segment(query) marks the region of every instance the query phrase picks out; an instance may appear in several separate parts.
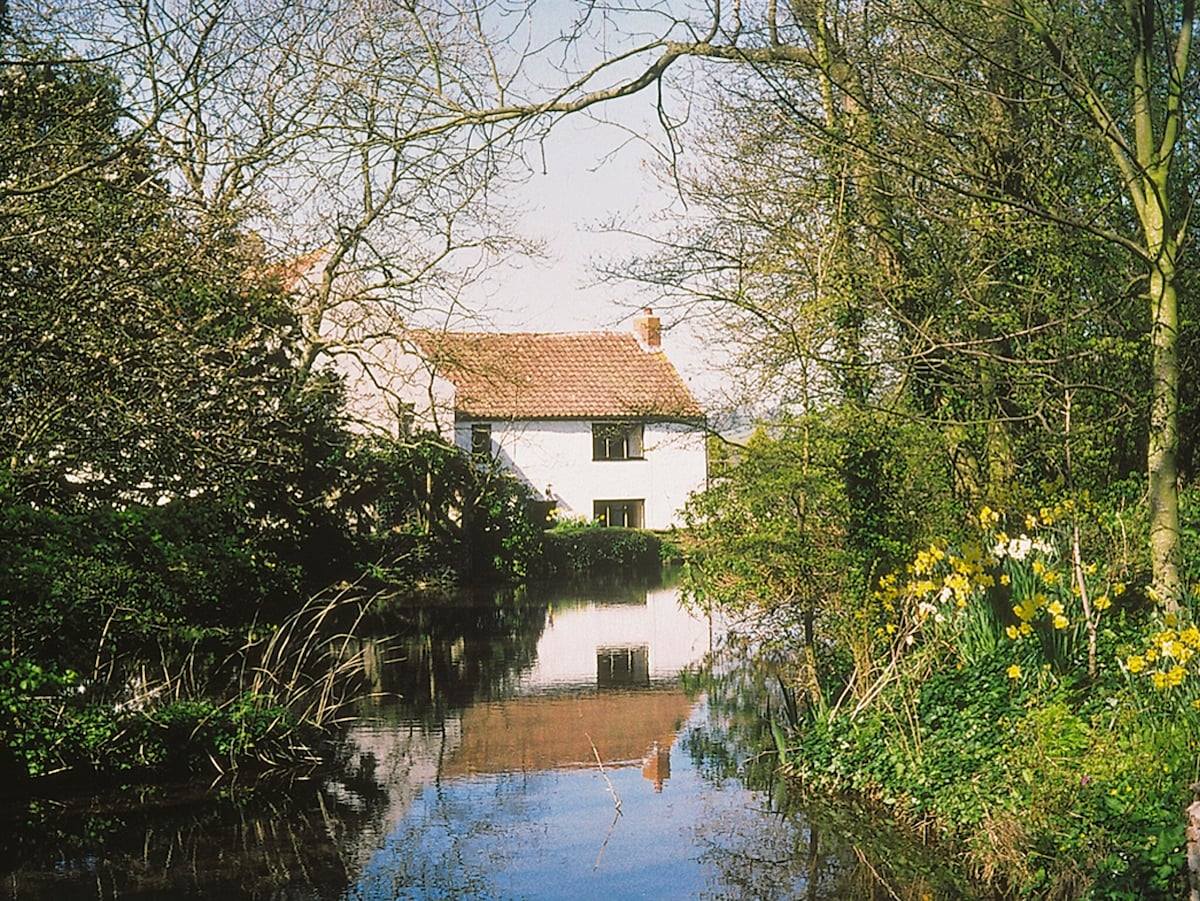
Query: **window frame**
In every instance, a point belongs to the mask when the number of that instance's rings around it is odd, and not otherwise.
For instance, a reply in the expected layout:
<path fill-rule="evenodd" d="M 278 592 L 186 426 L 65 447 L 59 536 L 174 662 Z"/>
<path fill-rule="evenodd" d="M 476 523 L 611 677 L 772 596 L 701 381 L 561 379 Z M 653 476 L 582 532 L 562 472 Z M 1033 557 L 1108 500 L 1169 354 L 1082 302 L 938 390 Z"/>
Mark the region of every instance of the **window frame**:
<path fill-rule="evenodd" d="M 604 527 L 632 528 L 637 529 L 644 528 L 645 518 L 645 498 L 626 498 L 622 499 L 593 499 L 593 521 L 599 523 Z M 622 518 L 622 522 L 618 525 L 614 526 L 612 522 L 612 511 L 614 507 L 625 507 Z M 633 522 L 629 522 L 631 512 Z"/>
<path fill-rule="evenodd" d="M 471 423 L 470 432 L 470 453 L 473 459 L 488 461 L 495 459 L 492 423 L 488 422 Z"/>
<path fill-rule="evenodd" d="M 597 462 L 614 462 L 637 461 L 645 459 L 645 424 L 640 421 L 597 421 L 591 423 L 592 445 L 592 461 Z"/>

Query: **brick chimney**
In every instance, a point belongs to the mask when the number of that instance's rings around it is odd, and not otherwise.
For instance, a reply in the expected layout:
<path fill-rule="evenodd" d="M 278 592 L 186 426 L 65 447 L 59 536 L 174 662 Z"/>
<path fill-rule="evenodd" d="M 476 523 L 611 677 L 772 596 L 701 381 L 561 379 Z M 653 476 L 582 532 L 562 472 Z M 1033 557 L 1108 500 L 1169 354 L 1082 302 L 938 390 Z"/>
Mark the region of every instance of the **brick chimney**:
<path fill-rule="evenodd" d="M 650 308 L 644 308 L 641 315 L 632 320 L 635 334 L 642 348 L 648 351 L 659 350 L 661 346 L 661 322 L 659 317 L 655 316 Z"/>

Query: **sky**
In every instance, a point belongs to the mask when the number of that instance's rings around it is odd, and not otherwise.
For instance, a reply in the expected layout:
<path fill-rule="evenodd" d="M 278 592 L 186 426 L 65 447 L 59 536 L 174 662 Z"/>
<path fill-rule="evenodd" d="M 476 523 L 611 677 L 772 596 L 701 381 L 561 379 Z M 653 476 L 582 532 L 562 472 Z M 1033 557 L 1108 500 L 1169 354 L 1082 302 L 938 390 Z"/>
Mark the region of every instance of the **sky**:
<path fill-rule="evenodd" d="M 519 219 L 519 229 L 527 236 L 544 242 L 545 259 L 525 261 L 501 267 L 500 283 L 483 285 L 484 300 L 497 304 L 498 324 L 536 331 L 577 330 L 620 327 L 640 304 L 637 285 L 599 284 L 592 264 L 623 258 L 637 246 L 632 237 L 602 233 L 602 224 L 613 219 L 645 220 L 671 203 L 671 195 L 656 183 L 645 162 L 651 151 L 635 143 L 631 144 L 620 130 L 579 117 L 562 120 L 542 145 L 543 158 L 530 161 L 537 167 L 527 181 L 508 192 L 526 212 Z"/>
<path fill-rule="evenodd" d="M 486 279 L 468 289 L 462 299 L 498 331 L 572 331 L 631 328 L 631 320 L 643 307 L 655 307 L 655 295 L 633 282 L 600 282 L 595 263 L 617 263 L 650 246 L 628 234 L 604 233 L 602 225 L 612 221 L 627 222 L 632 229 L 654 232 L 664 211 L 681 209 L 677 196 L 655 176 L 655 147 L 665 142 L 656 109 L 657 91 L 652 87 L 632 96 L 603 104 L 594 114 L 573 114 L 559 119 L 544 142 L 526 156 L 532 175 L 507 193 L 513 204 L 525 212 L 515 220 L 520 233 L 544 244 L 544 259 L 512 261 L 499 267 Z M 712 365 L 719 358 L 710 336 L 698 334 L 695 322 L 680 321 L 669 311 L 661 309 L 664 350 L 701 401 L 723 391 L 725 376 Z M 570 0 L 538 0 L 533 27 L 540 41 L 566 29 L 579 13 L 579 4 Z M 610 47 L 627 46 L 627 37 L 604 22 L 591 38 Z M 548 67 L 541 70 L 547 83 L 560 83 L 561 75 Z M 615 74 L 628 75 L 646 62 L 643 58 Z M 652 15 L 643 25 L 658 28 L 663 22 Z M 588 59 L 574 59 L 575 66 L 586 67 Z M 599 122 L 599 117 L 617 122 L 620 126 Z M 621 27 L 638 28 L 635 19 Z"/>
<path fill-rule="evenodd" d="M 526 212 L 517 219 L 518 229 L 527 237 L 544 242 L 544 258 L 515 260 L 500 266 L 486 280 L 468 290 L 463 298 L 473 310 L 481 311 L 493 328 L 504 331 L 573 331 L 626 329 L 641 309 L 656 306 L 654 293 L 633 282 L 601 281 L 595 265 L 618 263 L 650 245 L 629 234 L 605 232 L 602 225 L 614 221 L 627 222 L 631 228 L 655 232 L 655 219 L 668 210 L 680 211 L 678 197 L 654 175 L 654 149 L 642 141 L 631 140 L 628 131 L 578 115 L 559 120 L 541 148 L 542 156 L 530 161 L 535 172 L 509 192 L 512 201 Z M 699 333 L 697 322 L 681 321 L 668 310 L 655 310 L 662 317 L 664 350 L 702 403 L 723 393 L 727 376 L 715 366 L 720 357 L 711 335 Z M 627 126 L 653 140 L 662 138 L 653 107 L 655 94 L 651 91 L 608 109 Z"/>

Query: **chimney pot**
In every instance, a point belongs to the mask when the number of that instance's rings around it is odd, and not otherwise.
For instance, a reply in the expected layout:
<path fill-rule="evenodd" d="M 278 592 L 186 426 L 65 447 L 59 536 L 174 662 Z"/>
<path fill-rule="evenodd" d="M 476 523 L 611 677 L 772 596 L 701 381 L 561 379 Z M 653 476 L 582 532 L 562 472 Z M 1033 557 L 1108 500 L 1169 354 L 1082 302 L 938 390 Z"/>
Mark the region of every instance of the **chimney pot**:
<path fill-rule="evenodd" d="M 643 315 L 634 319 L 633 324 L 635 333 L 641 346 L 646 350 L 657 350 L 661 348 L 661 322 L 659 317 L 653 315 L 652 311 L 649 307 L 643 309 Z"/>

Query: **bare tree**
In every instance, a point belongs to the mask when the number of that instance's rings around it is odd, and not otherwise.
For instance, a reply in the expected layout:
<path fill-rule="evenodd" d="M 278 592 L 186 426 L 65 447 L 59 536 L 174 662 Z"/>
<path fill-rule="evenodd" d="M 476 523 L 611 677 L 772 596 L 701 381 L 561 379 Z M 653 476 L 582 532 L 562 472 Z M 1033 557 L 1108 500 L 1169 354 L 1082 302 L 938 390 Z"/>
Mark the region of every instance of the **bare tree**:
<path fill-rule="evenodd" d="M 853 212 L 824 237 L 832 255 L 851 248 L 861 265 L 838 289 L 847 315 L 856 313 L 852 299 L 869 301 L 865 329 L 886 322 L 905 331 L 908 358 L 944 366 L 942 335 L 923 336 L 947 291 L 929 282 L 926 235 L 936 233 L 954 197 L 960 226 L 971 230 L 988 219 L 1029 217 L 1112 245 L 1139 260 L 1147 283 L 1154 382 L 1148 468 L 1155 589 L 1170 605 L 1178 601 L 1177 408 L 1177 291 L 1186 219 L 1172 175 L 1185 146 L 1185 101 L 1194 87 L 1190 56 L 1193 3 L 1130 2 L 1120 14 L 1008 0 L 966 6 L 939 2 L 719 2 L 684 12 L 668 2 L 581 5 L 577 18 L 547 26 L 531 4 L 392 4 L 350 0 L 320 6 L 301 0 L 169 4 L 156 0 L 111 0 L 55 8 L 52 26 L 79 53 L 120 62 L 139 110 L 136 127 L 151 133 L 210 223 L 260 213 L 263 234 L 292 250 L 329 246 L 330 282 L 350 275 L 371 300 L 405 309 L 439 292 L 454 303 L 454 261 L 505 248 L 506 229 L 489 217 L 488 186 L 514 162 L 515 139 L 533 136 L 556 121 L 644 91 L 656 91 L 670 158 L 682 123 L 670 115 L 669 90 L 732 66 L 774 98 L 777 113 L 799 123 Z M 952 354 L 1004 359 L 1006 336 L 981 319 L 974 334 L 961 334 Z M 840 349 L 845 390 L 864 398 L 869 370 L 858 364 L 867 334 Z M 1058 176 L 1088 148 L 1086 191 Z M 1058 128 L 1061 139 L 1026 162 L 1027 145 Z M 995 455 L 1011 454 L 1011 441 L 997 428 L 988 439 Z M 1005 405 L 1004 386 L 991 377 L 992 413 Z M 32 12 L 12 10 L 13 27 L 34 27 Z M 315 349 L 321 329 L 309 327 Z"/>

